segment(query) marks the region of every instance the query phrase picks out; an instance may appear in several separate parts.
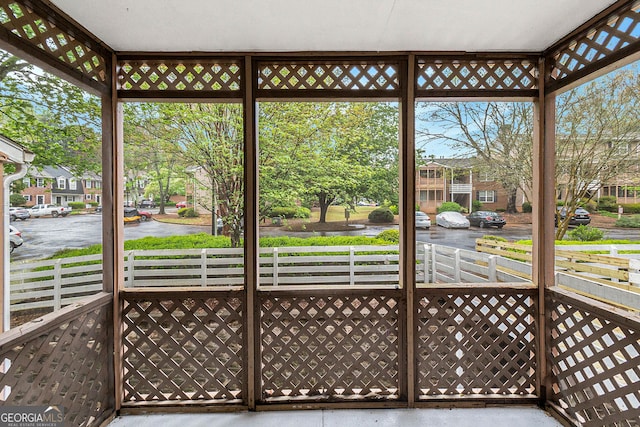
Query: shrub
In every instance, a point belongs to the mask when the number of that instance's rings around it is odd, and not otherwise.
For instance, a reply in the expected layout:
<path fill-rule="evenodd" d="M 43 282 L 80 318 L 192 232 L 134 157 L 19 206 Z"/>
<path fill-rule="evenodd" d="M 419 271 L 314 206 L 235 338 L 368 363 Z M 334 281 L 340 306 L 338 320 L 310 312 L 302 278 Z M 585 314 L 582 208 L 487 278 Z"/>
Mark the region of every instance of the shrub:
<path fill-rule="evenodd" d="M 472 211 L 474 212 L 482 210 L 482 202 L 481 202 L 478 200 L 473 200 L 472 203 Z"/>
<path fill-rule="evenodd" d="M 443 202 L 437 209 L 437 213 L 448 212 L 450 211 L 455 212 L 461 212 L 462 208 L 458 203 L 454 202 Z"/>
<path fill-rule="evenodd" d="M 309 209 L 301 206 L 291 206 L 287 207 L 273 207 L 270 211 L 269 216 L 273 217 L 294 218 L 309 218 L 311 213 Z"/>
<path fill-rule="evenodd" d="M 178 209 L 177 213 L 179 217 L 184 217 L 186 212 L 188 208 L 181 208 L 179 209 Z"/>
<path fill-rule="evenodd" d="M 525 213 L 532 213 L 532 205 L 530 202 L 526 201 L 522 203 L 522 212 Z"/>
<path fill-rule="evenodd" d="M 20 194 L 11 194 L 10 197 L 10 202 L 11 206 L 16 206 L 14 207 L 21 206 L 25 206 L 26 202 L 26 199 Z"/>
<path fill-rule="evenodd" d="M 198 212 L 192 207 L 188 208 L 184 208 L 186 209 L 183 215 L 186 218 L 194 218 L 199 216 Z"/>
<path fill-rule="evenodd" d="M 389 208 L 394 215 L 399 215 L 399 209 L 398 205 L 390 205 Z"/>
<path fill-rule="evenodd" d="M 95 201 L 90 201 L 92 202 L 88 202 L 89 205 L 94 208 L 100 205 L 99 204 L 99 203 Z"/>
<path fill-rule="evenodd" d="M 394 215 L 391 210 L 387 207 L 380 207 L 370 212 L 368 216 L 369 221 L 373 223 L 391 223 L 394 219 Z"/>
<path fill-rule="evenodd" d="M 624 213 L 633 214 L 640 214 L 640 203 L 635 203 L 637 204 L 622 204 L 623 210 L 624 208 Z M 616 208 L 616 213 L 617 211 L 617 206 Z"/>
<path fill-rule="evenodd" d="M 393 243 L 399 243 L 399 230 L 395 229 L 388 229 L 378 234 L 375 238 L 383 240 Z"/>
<path fill-rule="evenodd" d="M 494 241 L 505 242 L 509 241 L 505 238 L 500 236 L 489 235 L 486 235 L 482 236 L 482 239 Z"/>
<path fill-rule="evenodd" d="M 599 210 L 611 212 L 617 212 L 618 206 L 617 200 L 615 196 L 603 196 L 598 199 L 597 205 L 597 209 Z"/>
<path fill-rule="evenodd" d="M 603 231 L 597 228 L 583 225 L 579 225 L 579 226 L 572 230 L 568 232 L 569 237 L 573 240 L 582 241 L 595 241 L 602 240 L 604 233 Z"/>
<path fill-rule="evenodd" d="M 616 227 L 631 228 L 640 228 L 640 215 L 635 215 L 631 216 L 624 216 L 616 221 L 615 224 Z"/>
<path fill-rule="evenodd" d="M 80 210 L 85 209 L 86 205 L 84 202 L 68 202 L 68 206 L 72 208 L 74 210 Z"/>

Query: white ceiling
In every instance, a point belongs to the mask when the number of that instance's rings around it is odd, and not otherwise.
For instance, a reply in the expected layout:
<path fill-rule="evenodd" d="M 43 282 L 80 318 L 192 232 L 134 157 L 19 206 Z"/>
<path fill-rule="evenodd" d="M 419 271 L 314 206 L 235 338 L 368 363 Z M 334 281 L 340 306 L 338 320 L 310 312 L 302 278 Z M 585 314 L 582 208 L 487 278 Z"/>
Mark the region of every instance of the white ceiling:
<path fill-rule="evenodd" d="M 614 0 L 308 0 L 51 0 L 61 9 L 116 51 L 183 52 L 192 51 L 215 52 L 345 51 L 541 51 L 610 5 Z"/>

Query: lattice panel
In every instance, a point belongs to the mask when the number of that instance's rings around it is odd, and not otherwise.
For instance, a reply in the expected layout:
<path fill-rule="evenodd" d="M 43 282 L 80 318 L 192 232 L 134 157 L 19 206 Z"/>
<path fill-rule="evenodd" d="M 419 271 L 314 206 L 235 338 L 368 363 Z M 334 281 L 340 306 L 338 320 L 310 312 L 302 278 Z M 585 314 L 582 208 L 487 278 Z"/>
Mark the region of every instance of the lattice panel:
<path fill-rule="evenodd" d="M 397 64 L 381 63 L 341 63 L 337 64 L 321 63 L 284 63 L 260 63 L 258 70 L 258 88 L 262 90 L 285 90 L 289 91 L 322 90 L 371 91 L 396 91 L 400 87 L 398 74 L 399 68 Z"/>
<path fill-rule="evenodd" d="M 118 79 L 119 89 L 125 91 L 133 90 L 150 92 L 154 91 L 205 92 L 236 92 L 240 97 L 241 81 L 241 66 L 235 62 L 180 60 L 150 60 L 146 61 L 120 61 L 118 68 Z"/>
<path fill-rule="evenodd" d="M 65 425 L 74 426 L 99 425 L 113 410 L 113 391 L 110 387 L 109 370 L 108 333 L 110 326 L 108 322 L 111 305 L 107 305 L 76 316 L 71 320 L 4 351 L 0 355 L 0 362 L 5 361 L 4 366 L 10 366 L 6 372 L 0 364 L 0 406 L 43 406 L 56 405 L 64 409 Z"/>
<path fill-rule="evenodd" d="M 548 320 L 551 331 L 548 357 L 554 378 L 553 387 L 553 400 L 584 426 L 640 426 L 640 322 L 615 323 L 615 314 L 603 316 L 577 305 L 557 294 L 553 294 L 547 301 L 549 311 Z"/>
<path fill-rule="evenodd" d="M 266 401 L 315 400 L 319 399 L 341 401 L 350 399 L 361 400 L 397 399 L 399 375 L 398 344 L 398 301 L 396 297 L 382 296 L 326 296 L 310 297 L 283 296 L 263 298 L 261 302 L 262 386 L 262 399 Z"/>
<path fill-rule="evenodd" d="M 166 294 L 162 296 L 137 296 L 127 293 L 123 293 L 123 367 L 124 403 L 170 401 L 206 401 L 210 403 L 240 403 L 247 393 L 243 388 L 243 308 L 240 296 L 197 293 L 187 297 L 178 293 Z"/>
<path fill-rule="evenodd" d="M 48 54 L 71 66 L 90 78 L 100 82 L 106 82 L 106 65 L 105 58 L 72 34 L 60 28 L 47 17 L 39 15 L 29 8 L 16 2 L 8 0 L 0 0 L 0 23 L 7 29 L 17 36 L 39 48 Z"/>
<path fill-rule="evenodd" d="M 418 69 L 416 75 L 417 90 L 436 91 L 440 90 L 469 92 L 474 91 L 518 91 L 533 90 L 537 88 L 537 64 L 529 60 L 477 60 L 461 59 L 445 60 L 441 59 L 419 58 L 418 63 Z"/>
<path fill-rule="evenodd" d="M 554 51 L 550 63 L 549 79 L 556 81 L 563 79 L 593 63 L 609 57 L 618 51 L 632 44 L 637 44 L 640 40 L 640 1 L 630 2 L 627 7 L 620 12 L 611 16 L 590 28 L 582 34 L 574 38 Z"/>
<path fill-rule="evenodd" d="M 530 397 L 535 394 L 535 380 L 536 358 L 535 344 L 536 328 L 534 321 L 535 307 L 533 296 L 528 293 L 509 293 L 499 294 L 468 290 L 464 293 L 443 291 L 436 293 L 421 294 L 418 302 L 416 367 L 418 398 L 423 400 L 436 397 L 456 396 L 461 397 L 476 397 L 507 396 Z"/>

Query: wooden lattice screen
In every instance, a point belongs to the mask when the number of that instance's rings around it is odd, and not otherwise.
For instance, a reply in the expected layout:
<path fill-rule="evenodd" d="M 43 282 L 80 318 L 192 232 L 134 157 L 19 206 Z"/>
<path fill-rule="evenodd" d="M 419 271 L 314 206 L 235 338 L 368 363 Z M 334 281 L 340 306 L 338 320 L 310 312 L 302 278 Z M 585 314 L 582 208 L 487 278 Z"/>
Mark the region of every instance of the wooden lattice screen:
<path fill-rule="evenodd" d="M 0 341 L 0 406 L 59 406 L 64 412 L 66 426 L 98 426 L 114 412 L 113 387 L 108 335 L 111 327 L 112 294 L 101 294 L 87 299 L 80 305 L 73 305 L 39 319 L 37 323 L 33 322 L 5 333 Z"/>
<path fill-rule="evenodd" d="M 46 7 L 40 6 L 41 10 L 35 10 L 18 2 L 9 0 L 0 0 L 0 24 L 26 43 L 36 47 L 48 56 L 67 65 L 93 80 L 103 83 L 107 78 L 107 73 L 104 49 L 99 46 L 97 42 L 69 24 L 59 15 L 50 10 L 49 13 L 45 12 Z"/>
<path fill-rule="evenodd" d="M 241 97 L 241 86 L 242 64 L 240 60 L 207 58 L 198 59 L 192 58 L 147 59 L 119 59 L 117 73 L 119 96 L 126 98 L 141 96 L 146 97 L 160 96 L 165 97 L 177 96 L 182 97 L 220 97 L 237 98 Z"/>
<path fill-rule="evenodd" d="M 627 313 L 614 313 L 612 308 L 561 290 L 549 290 L 547 294 L 548 326 L 550 332 L 547 354 L 553 377 L 552 399 L 558 407 L 581 425 L 588 426 L 638 426 L 640 418 L 640 322 L 640 316 Z"/>
<path fill-rule="evenodd" d="M 417 300 L 416 379 L 417 399 L 424 400 L 452 397 L 465 398 L 533 398 L 536 393 L 535 375 L 536 361 L 535 287 L 523 285 L 513 288 L 485 288 L 480 286 L 464 287 L 458 285 L 447 289 L 437 288 L 419 290 Z"/>
<path fill-rule="evenodd" d="M 123 406 L 143 405 L 149 402 L 183 402 L 217 404 L 241 403 L 246 397 L 246 388 L 244 384 L 243 339 L 243 312 L 242 293 L 231 291 L 203 291 L 189 290 L 189 292 L 144 292 L 122 291 L 123 352 L 122 356 L 123 372 Z"/>
<path fill-rule="evenodd" d="M 633 1 L 603 19 L 549 50 L 547 57 L 548 65 L 546 78 L 550 90 L 571 82 L 590 73 L 596 66 L 600 66 L 604 63 L 610 63 L 622 58 L 626 55 L 640 50 L 640 1 Z"/>
<path fill-rule="evenodd" d="M 397 400 L 399 391 L 399 290 L 389 291 L 384 290 L 353 292 L 336 291 L 330 292 L 318 290 L 314 292 L 262 292 L 260 302 L 262 378 L 261 398 L 264 402 L 307 401 L 364 401 Z"/>
<path fill-rule="evenodd" d="M 418 57 L 416 75 L 416 96 L 421 97 L 487 96 L 488 93 L 498 93 L 502 96 L 536 96 L 538 64 L 535 57 L 501 59 L 497 58 L 472 58 L 466 57 L 449 59 L 445 56 L 437 57 Z"/>
<path fill-rule="evenodd" d="M 328 96 L 339 94 L 343 97 L 373 97 L 377 96 L 396 97 L 400 95 L 400 67 L 397 61 L 369 60 L 356 61 L 344 59 L 340 61 L 308 61 L 304 62 L 296 61 L 258 61 L 258 68 L 257 85 L 259 96 L 270 97 L 317 96 Z"/>

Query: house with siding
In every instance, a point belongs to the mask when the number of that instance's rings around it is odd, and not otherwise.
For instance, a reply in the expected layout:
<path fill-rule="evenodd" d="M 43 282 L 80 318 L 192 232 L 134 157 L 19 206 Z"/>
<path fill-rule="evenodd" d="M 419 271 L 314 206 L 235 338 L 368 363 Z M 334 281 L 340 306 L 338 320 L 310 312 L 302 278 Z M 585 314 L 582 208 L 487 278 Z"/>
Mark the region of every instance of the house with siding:
<path fill-rule="evenodd" d="M 23 178 L 24 190 L 20 193 L 26 198 L 26 206 L 29 207 L 38 204 L 47 204 L 51 203 L 63 206 L 67 206 L 69 202 L 83 202 L 87 203 L 94 202 L 101 203 L 101 194 L 102 182 L 99 175 L 91 173 L 87 173 L 79 177 L 74 175 L 67 167 L 45 166 L 41 168 L 32 167 L 25 178 Z"/>

